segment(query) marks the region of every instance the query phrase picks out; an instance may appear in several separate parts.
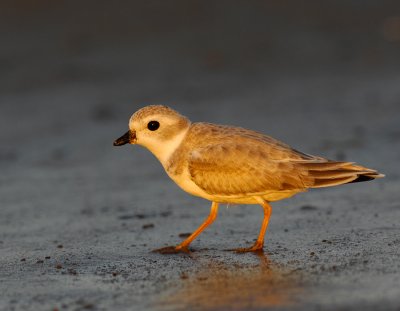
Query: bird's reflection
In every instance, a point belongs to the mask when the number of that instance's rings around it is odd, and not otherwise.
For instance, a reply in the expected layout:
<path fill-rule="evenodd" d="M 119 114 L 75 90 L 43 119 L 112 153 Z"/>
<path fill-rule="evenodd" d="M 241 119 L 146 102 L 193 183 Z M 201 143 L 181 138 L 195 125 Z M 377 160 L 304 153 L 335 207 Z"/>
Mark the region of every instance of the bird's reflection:
<path fill-rule="evenodd" d="M 241 256 L 252 256 L 247 264 L 224 263 L 213 259 L 207 262 L 199 271 L 185 274 L 177 291 L 171 295 L 162 298 L 160 305 L 161 309 L 180 310 L 245 310 L 260 309 L 268 307 L 283 307 L 295 304 L 303 294 L 301 288 L 301 276 L 297 272 L 285 270 L 285 268 L 271 262 L 265 254 L 259 253 L 240 255 Z"/>

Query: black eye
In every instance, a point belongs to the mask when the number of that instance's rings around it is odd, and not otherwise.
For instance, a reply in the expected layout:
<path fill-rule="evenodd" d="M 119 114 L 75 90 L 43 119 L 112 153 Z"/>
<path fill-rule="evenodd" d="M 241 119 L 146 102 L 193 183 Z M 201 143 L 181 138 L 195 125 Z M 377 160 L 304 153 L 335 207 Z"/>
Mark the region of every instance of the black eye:
<path fill-rule="evenodd" d="M 147 126 L 147 127 L 150 131 L 154 131 L 158 129 L 160 125 L 158 121 L 150 121 Z"/>

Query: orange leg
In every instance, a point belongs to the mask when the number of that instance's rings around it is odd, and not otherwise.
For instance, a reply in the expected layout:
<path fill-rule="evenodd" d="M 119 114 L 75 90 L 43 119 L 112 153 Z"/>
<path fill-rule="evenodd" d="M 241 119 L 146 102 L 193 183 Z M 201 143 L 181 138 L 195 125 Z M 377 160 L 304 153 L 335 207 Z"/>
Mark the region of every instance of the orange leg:
<path fill-rule="evenodd" d="M 208 217 L 200 227 L 194 232 L 185 240 L 181 243 L 179 245 L 175 246 L 166 247 L 154 250 L 153 252 L 157 252 L 163 254 L 171 254 L 181 252 L 188 252 L 188 247 L 191 242 L 206 228 L 211 224 L 213 223 L 217 216 L 218 208 L 218 203 L 214 202 L 212 202 L 210 213 Z"/>
<path fill-rule="evenodd" d="M 216 217 L 217 217 L 218 207 L 218 203 L 214 202 L 212 202 L 210 213 L 208 217 L 200 227 L 194 232 L 185 240 L 174 248 L 177 250 L 187 250 L 188 247 L 191 242 L 206 228 L 215 221 Z"/>
<path fill-rule="evenodd" d="M 263 201 L 261 204 L 264 210 L 264 217 L 263 221 L 258 238 L 254 245 L 248 248 L 241 248 L 235 249 L 235 251 L 240 252 L 263 251 L 264 242 L 264 238 L 268 225 L 270 217 L 272 212 L 272 208 L 267 201 Z"/>

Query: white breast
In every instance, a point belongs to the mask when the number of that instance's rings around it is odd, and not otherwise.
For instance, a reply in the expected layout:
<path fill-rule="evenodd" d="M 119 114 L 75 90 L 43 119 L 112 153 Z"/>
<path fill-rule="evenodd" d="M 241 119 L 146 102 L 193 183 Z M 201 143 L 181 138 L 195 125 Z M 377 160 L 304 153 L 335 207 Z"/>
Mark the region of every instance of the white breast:
<path fill-rule="evenodd" d="M 185 191 L 193 195 L 201 197 L 208 200 L 212 200 L 214 198 L 203 190 L 199 187 L 191 180 L 190 175 L 186 167 L 185 169 L 182 173 L 178 175 L 174 175 L 167 172 L 170 178 L 181 188 Z"/>
<path fill-rule="evenodd" d="M 176 150 L 180 145 L 184 139 L 188 131 L 189 130 L 185 130 L 178 134 L 172 139 L 169 140 L 168 143 L 155 143 L 146 147 L 156 156 L 163 166 L 165 168 L 171 156 Z"/>

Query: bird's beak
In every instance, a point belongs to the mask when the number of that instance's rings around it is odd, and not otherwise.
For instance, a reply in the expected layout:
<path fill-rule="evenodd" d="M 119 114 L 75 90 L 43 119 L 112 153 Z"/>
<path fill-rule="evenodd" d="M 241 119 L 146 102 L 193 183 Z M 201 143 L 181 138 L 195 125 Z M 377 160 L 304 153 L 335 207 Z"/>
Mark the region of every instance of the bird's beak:
<path fill-rule="evenodd" d="M 122 136 L 115 140 L 113 144 L 115 146 L 121 146 L 127 144 L 127 143 L 134 144 L 136 143 L 136 135 L 135 131 L 128 131 Z"/>

